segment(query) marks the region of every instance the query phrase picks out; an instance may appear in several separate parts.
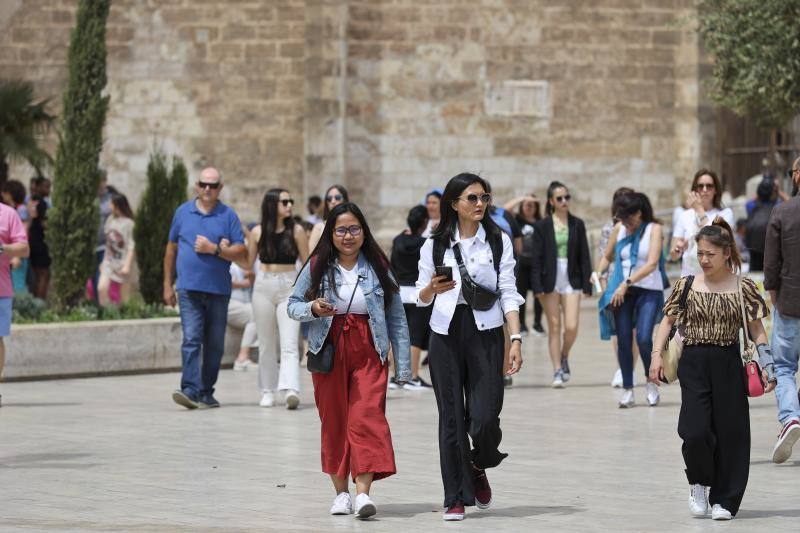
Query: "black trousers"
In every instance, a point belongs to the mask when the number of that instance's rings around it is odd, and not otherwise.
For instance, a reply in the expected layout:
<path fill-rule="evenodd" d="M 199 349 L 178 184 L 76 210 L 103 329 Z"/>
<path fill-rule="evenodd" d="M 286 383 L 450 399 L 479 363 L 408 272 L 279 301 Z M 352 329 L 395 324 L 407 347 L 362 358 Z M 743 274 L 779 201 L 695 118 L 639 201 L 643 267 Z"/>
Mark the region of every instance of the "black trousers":
<path fill-rule="evenodd" d="M 444 506 L 448 507 L 460 499 L 466 505 L 474 505 L 473 466 L 483 469 L 497 466 L 508 455 L 497 451 L 502 437 L 499 417 L 502 407 L 504 391 L 503 382 L 504 339 L 502 327 L 481 331 L 477 329 L 471 309 L 465 305 L 458 305 L 449 327 L 449 335 L 441 335 L 432 331 L 429 350 L 429 366 L 439 414 L 439 444 L 441 472 L 445 495 Z"/>
<path fill-rule="evenodd" d="M 681 388 L 682 400 L 678 426 L 678 432 L 683 441 L 682 449 L 688 482 L 711 487 L 709 500 L 711 504 L 719 504 L 733 514 L 737 512 L 741 503 L 749 477 L 750 444 L 749 406 L 745 388 L 744 373 L 738 346 L 697 345 L 685 347 L 678 366 L 678 376 Z"/>
<path fill-rule="evenodd" d="M 530 274 L 530 266 L 525 266 L 522 262 L 518 262 L 515 274 L 518 292 L 527 302 L 519 307 L 519 313 L 520 322 L 522 331 L 527 330 L 525 317 L 528 298 L 528 292 L 532 292 L 533 289 L 531 285 Z M 543 309 L 541 303 L 537 298 L 533 297 L 534 307 L 534 318 L 533 325 L 541 325 Z"/>

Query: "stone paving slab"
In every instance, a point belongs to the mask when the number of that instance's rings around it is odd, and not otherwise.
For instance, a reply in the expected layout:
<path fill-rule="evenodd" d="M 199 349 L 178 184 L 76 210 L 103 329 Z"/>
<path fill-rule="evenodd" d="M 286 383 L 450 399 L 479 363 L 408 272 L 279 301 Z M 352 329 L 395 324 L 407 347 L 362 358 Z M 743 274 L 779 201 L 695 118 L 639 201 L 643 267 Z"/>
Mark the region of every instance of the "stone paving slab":
<path fill-rule="evenodd" d="M 609 345 L 598 340 L 595 314 L 587 309 L 582 314 L 582 330 L 572 360 L 573 379 L 565 390 L 552 390 L 544 340 L 526 337 L 524 370 L 507 393 L 502 418 L 503 450 L 511 455 L 499 468 L 489 471 L 495 502 L 489 511 L 469 510 L 466 521 L 456 524 L 441 521 L 442 491 L 438 464 L 436 408 L 432 392 L 390 391 L 387 404 L 399 474 L 375 484 L 372 493 L 379 509 L 377 519 L 367 522 L 327 514 L 334 492 L 319 467 L 319 425 L 308 374 L 303 370 L 303 403 L 298 411 L 257 407 L 256 373 L 221 372 L 217 393 L 222 409 L 186 412 L 172 403 L 169 395 L 180 379 L 178 373 L 2 384 L 3 406 L 0 410 L 0 531 L 145 531 L 170 532 L 303 531 L 412 532 L 453 530 L 482 531 L 797 531 L 800 524 L 800 449 L 786 465 L 774 466 L 769 460 L 777 426 L 773 396 L 751 401 L 753 441 L 750 484 L 738 518 L 726 524 L 688 517 L 686 501 L 688 492 L 676 429 L 679 404 L 678 386 L 662 388 L 662 404 L 656 408 L 643 407 L 644 389 L 637 386 L 638 407 L 627 411 L 616 408 L 617 393 L 607 385 L 615 368 Z"/>

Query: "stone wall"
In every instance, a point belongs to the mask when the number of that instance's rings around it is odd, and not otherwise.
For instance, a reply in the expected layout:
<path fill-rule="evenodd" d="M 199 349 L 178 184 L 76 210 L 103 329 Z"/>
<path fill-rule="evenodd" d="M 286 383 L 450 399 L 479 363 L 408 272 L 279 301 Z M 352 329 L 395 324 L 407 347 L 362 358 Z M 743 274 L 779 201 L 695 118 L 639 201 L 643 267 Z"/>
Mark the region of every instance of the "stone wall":
<path fill-rule="evenodd" d="M 701 162 L 709 163 L 711 132 L 703 118 L 710 115 L 699 92 L 700 55 L 695 35 L 673 21 L 692 13 L 690 0 L 230 0 L 117 0 L 113 4 L 108 30 L 110 107 L 103 160 L 112 181 L 136 199 L 141 193 L 149 150 L 155 141 L 183 157 L 193 171 L 209 163 L 221 167 L 227 182 L 227 197 L 248 220 L 256 217 L 262 192 L 281 183 L 298 197 L 321 192 L 326 184 L 342 181 L 375 221 L 383 237 L 396 232 L 409 206 L 421 200 L 424 193 L 462 170 L 479 172 L 490 180 L 500 201 L 531 190 L 542 194 L 548 182 L 557 178 L 571 186 L 577 213 L 590 219 L 606 217 L 612 191 L 623 183 L 649 192 L 657 207 L 671 207 L 677 200 L 679 185 Z M 0 12 L 0 69 L 4 76 L 33 79 L 40 95 L 53 97 L 57 109 L 65 76 L 66 49 L 76 1 L 72 0 L 5 1 Z"/>

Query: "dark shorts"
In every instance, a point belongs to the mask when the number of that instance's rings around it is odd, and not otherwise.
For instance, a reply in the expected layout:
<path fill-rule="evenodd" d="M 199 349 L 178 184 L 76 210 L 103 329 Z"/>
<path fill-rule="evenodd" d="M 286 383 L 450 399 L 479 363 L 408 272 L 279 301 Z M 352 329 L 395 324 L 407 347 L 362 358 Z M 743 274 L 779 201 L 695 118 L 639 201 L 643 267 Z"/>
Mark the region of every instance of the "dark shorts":
<path fill-rule="evenodd" d="M 414 304 L 403 304 L 407 319 L 410 337 L 410 345 L 424 350 L 428 350 L 429 341 L 431 329 L 430 328 L 430 322 L 433 306 L 419 307 Z"/>

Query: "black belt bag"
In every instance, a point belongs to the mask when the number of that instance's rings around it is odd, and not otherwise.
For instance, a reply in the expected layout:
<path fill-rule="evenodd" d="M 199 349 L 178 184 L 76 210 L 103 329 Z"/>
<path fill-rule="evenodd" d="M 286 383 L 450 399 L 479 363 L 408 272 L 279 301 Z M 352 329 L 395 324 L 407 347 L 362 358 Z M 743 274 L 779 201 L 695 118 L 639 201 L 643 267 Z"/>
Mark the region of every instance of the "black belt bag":
<path fill-rule="evenodd" d="M 500 292 L 486 287 L 473 280 L 469 274 L 463 260 L 460 250 L 460 245 L 456 244 L 452 249 L 456 260 L 461 278 L 461 291 L 464 298 L 470 307 L 475 310 L 482 311 L 487 311 L 493 307 L 500 297 Z M 499 265 L 495 265 L 496 273 Z M 498 274 L 498 284 L 499 282 L 499 272 Z"/>

